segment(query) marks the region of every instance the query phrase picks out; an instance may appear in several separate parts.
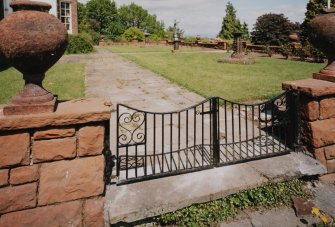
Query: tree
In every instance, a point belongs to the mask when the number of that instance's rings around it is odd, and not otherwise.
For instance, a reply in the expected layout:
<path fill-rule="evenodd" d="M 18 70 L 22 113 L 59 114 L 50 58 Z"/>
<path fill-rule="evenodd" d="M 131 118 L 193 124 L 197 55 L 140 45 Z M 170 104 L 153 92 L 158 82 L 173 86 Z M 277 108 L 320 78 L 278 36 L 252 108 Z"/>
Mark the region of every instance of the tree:
<path fill-rule="evenodd" d="M 78 22 L 79 25 L 83 22 L 86 17 L 86 5 L 82 3 L 78 2 L 77 4 L 77 8 Z"/>
<path fill-rule="evenodd" d="M 145 30 L 151 34 L 154 34 L 159 36 L 162 37 L 164 36 L 164 23 L 162 22 L 157 21 L 157 18 L 155 14 L 152 15 L 148 13 L 148 11 L 142 7 L 134 3 L 132 3 L 128 5 L 124 5 L 119 8 L 119 15 L 120 21 L 124 28 L 125 29 L 127 29 L 133 27 L 143 30 Z"/>
<path fill-rule="evenodd" d="M 117 20 L 118 19 L 116 3 L 114 1 L 108 0 L 91 0 L 87 3 L 86 8 L 86 15 L 88 19 L 93 19 L 100 23 L 100 33 L 104 33 L 110 23 Z"/>
<path fill-rule="evenodd" d="M 270 14 L 265 14 L 259 17 L 258 18 L 254 26 L 254 30 L 251 34 L 252 42 L 256 44 L 267 45 L 283 45 L 289 42 L 289 37 L 288 39 L 289 34 L 297 29 L 296 25 L 290 21 L 282 14 L 278 14 L 268 13 Z"/>
<path fill-rule="evenodd" d="M 118 41 L 119 40 L 121 35 L 124 33 L 125 29 L 121 23 L 119 19 L 119 18 L 113 21 L 109 22 L 107 27 L 104 31 L 104 34 L 106 34 L 109 40 L 116 41 Z"/>
<path fill-rule="evenodd" d="M 245 40 L 250 40 L 250 37 L 248 25 L 245 21 L 242 26 L 242 30 L 241 28 L 243 34 L 242 35 L 242 39 Z"/>
<path fill-rule="evenodd" d="M 162 36 L 163 38 L 165 33 L 164 28 L 164 22 L 162 21 L 158 21 L 156 15 L 150 15 L 150 13 L 146 19 L 145 23 L 145 27 L 144 29 L 151 34 L 157 35 L 158 36 L 162 38 Z"/>
<path fill-rule="evenodd" d="M 174 33 L 176 30 L 176 34 L 177 33 L 179 37 L 183 37 L 185 32 L 185 31 L 178 26 L 179 22 L 175 20 L 174 23 L 175 25 L 176 23 L 176 27 L 172 26 L 169 26 L 165 31 L 165 36 L 169 38 L 171 40 L 173 40 Z"/>
<path fill-rule="evenodd" d="M 127 28 L 134 27 L 141 29 L 143 29 L 145 26 L 145 22 L 148 15 L 148 12 L 140 6 L 134 3 L 129 4 L 131 5 L 122 5 L 119 9 L 119 14 L 121 23 Z"/>
<path fill-rule="evenodd" d="M 236 32 L 241 32 L 242 30 L 242 26 L 240 21 L 236 16 L 236 11 L 234 7 L 231 2 L 228 2 L 226 6 L 226 14 L 224 18 L 223 17 L 222 27 L 220 32 L 218 36 L 224 39 L 233 39 L 233 33 Z"/>

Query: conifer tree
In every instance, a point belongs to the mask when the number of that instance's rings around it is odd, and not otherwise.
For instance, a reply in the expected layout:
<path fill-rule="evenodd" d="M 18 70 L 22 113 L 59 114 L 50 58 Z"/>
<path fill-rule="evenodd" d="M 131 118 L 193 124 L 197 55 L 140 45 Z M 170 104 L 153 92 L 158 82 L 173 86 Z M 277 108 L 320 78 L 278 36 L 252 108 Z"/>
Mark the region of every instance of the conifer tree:
<path fill-rule="evenodd" d="M 249 32 L 248 25 L 245 21 L 242 26 L 242 33 L 243 31 L 242 39 L 246 40 L 250 40 L 250 36 Z"/>
<path fill-rule="evenodd" d="M 242 26 L 240 21 L 236 16 L 236 11 L 234 7 L 231 2 L 228 2 L 226 6 L 226 11 L 225 9 L 226 14 L 224 18 L 223 17 L 222 27 L 220 32 L 218 36 L 224 39 L 233 39 L 233 33 L 236 32 L 242 32 Z"/>

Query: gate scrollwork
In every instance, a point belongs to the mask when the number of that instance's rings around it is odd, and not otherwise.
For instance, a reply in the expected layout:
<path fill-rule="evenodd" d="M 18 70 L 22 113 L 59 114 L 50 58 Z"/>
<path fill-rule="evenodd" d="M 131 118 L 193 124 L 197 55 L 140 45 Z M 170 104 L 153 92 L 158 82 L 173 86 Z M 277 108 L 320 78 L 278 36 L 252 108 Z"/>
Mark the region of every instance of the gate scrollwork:
<path fill-rule="evenodd" d="M 127 112 L 126 113 L 122 113 L 118 118 L 119 130 L 119 134 L 118 141 L 119 145 L 129 145 L 140 144 L 145 142 L 145 132 L 144 128 L 145 118 L 145 114 L 142 112 L 135 112 L 131 113 Z"/>

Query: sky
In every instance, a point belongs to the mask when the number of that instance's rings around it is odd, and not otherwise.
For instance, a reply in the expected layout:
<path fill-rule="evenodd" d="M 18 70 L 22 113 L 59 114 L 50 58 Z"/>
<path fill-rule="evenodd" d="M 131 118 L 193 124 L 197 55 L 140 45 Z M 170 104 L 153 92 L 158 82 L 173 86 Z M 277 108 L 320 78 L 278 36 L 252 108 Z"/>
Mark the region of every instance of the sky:
<path fill-rule="evenodd" d="M 124 4 L 128 4 L 133 2 L 148 10 L 149 13 L 157 15 L 158 19 L 164 21 L 166 27 L 173 25 L 173 21 L 176 20 L 179 22 L 179 27 L 184 30 L 186 36 L 195 35 L 210 37 L 216 37 L 220 30 L 223 18 L 225 14 L 225 10 L 228 0 L 115 0 L 118 7 Z M 231 0 L 231 2 L 237 11 L 237 17 L 243 22 L 245 21 L 249 27 L 249 31 L 251 31 L 258 17 L 265 13 L 282 13 L 293 22 L 303 22 L 304 16 L 308 0 Z"/>

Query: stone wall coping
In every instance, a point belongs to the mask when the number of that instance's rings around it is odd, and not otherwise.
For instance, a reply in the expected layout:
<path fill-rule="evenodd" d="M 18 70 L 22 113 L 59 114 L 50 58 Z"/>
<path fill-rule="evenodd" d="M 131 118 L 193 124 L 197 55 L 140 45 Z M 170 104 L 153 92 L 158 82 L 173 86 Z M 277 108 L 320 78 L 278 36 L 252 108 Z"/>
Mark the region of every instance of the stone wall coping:
<path fill-rule="evenodd" d="M 335 83 L 322 80 L 314 79 L 303 79 L 305 80 L 289 81 L 283 82 L 282 87 L 287 90 L 287 89 L 294 90 L 301 92 L 309 96 L 316 97 L 331 95 L 335 94 Z"/>
<path fill-rule="evenodd" d="M 25 129 L 46 127 L 53 126 L 62 126 L 76 124 L 81 124 L 85 123 L 94 122 L 106 121 L 110 119 L 111 114 L 114 110 L 111 104 L 111 102 L 100 99 L 78 99 L 59 103 L 56 112 L 52 113 L 36 114 L 25 115 L 7 116 L 3 116 L 3 107 L 0 106 L 0 131 L 4 131 Z"/>

